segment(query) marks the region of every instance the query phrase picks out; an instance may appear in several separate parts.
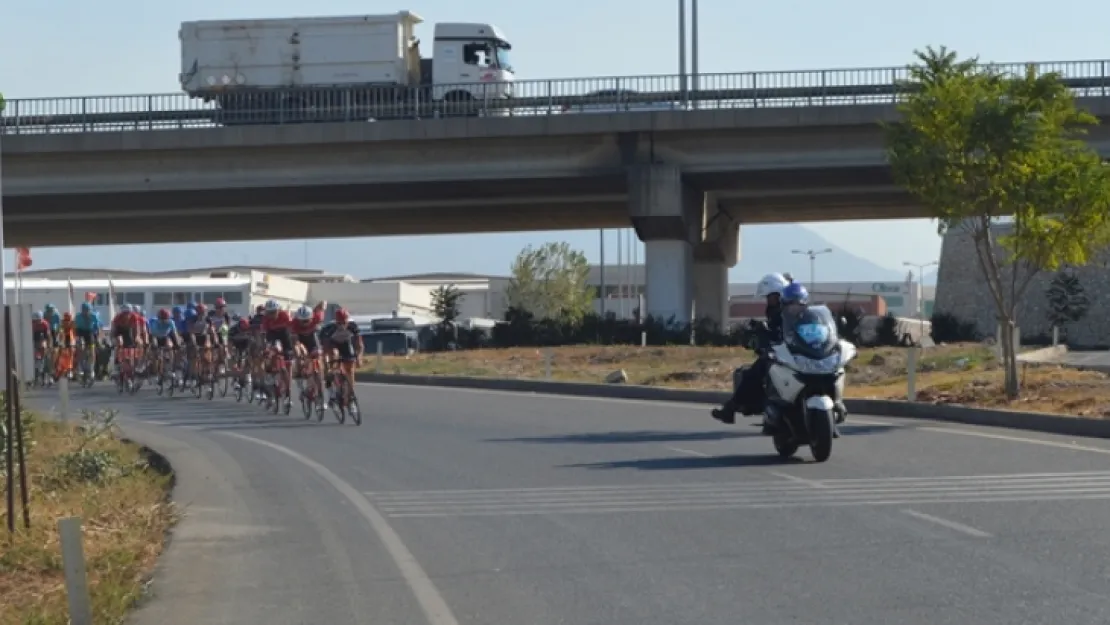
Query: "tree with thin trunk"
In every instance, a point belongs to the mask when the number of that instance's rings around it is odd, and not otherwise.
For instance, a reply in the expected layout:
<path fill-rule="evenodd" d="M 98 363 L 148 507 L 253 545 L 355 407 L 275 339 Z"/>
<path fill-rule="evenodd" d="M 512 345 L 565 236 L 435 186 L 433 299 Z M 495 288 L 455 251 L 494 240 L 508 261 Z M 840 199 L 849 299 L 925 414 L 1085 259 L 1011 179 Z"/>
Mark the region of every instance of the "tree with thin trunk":
<path fill-rule="evenodd" d="M 527 311 L 537 318 L 575 322 L 581 321 L 586 314 L 592 310 L 595 293 L 588 283 L 589 265 L 585 255 L 565 242 L 551 242 L 537 248 L 529 246 L 519 253 L 512 266 L 511 277 L 506 293 L 510 307 Z"/>
<path fill-rule="evenodd" d="M 972 239 L 983 282 L 982 297 L 993 303 L 1001 330 L 1006 395 L 1013 400 L 1020 394 L 1015 347 L 1016 309 L 1034 276 L 1040 271 L 1087 264 L 1093 255 L 1110 244 L 1110 173 L 1097 153 L 1081 140 L 1086 127 L 1098 123 L 1095 117 L 1077 108 L 1073 96 L 1056 73 L 1038 74 L 1031 65 L 1021 74 L 1009 74 L 971 59 L 962 60 L 943 47 L 915 53 L 920 64 L 911 67 L 900 106 L 902 120 L 885 126 L 888 156 L 894 178 L 934 215 L 941 234 L 952 228 L 962 228 Z M 1010 217 L 1004 229 L 999 225 L 1002 217 Z"/>

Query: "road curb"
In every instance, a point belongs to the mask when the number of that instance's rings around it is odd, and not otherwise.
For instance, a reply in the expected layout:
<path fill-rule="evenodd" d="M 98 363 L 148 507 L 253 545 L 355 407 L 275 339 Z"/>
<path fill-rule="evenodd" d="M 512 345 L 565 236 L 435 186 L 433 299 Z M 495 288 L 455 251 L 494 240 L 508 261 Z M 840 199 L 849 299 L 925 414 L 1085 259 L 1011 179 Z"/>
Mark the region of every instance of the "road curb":
<path fill-rule="evenodd" d="M 481 378 L 470 377 L 366 373 L 356 373 L 356 380 L 361 382 L 411 386 L 429 386 L 605 398 L 704 404 L 719 404 L 729 397 L 725 392 L 691 390 L 631 385 L 566 382 L 526 379 Z M 921 403 L 892 400 L 862 399 L 847 399 L 845 403 L 851 413 L 914 419 L 921 419 L 1024 430 L 1089 438 L 1110 438 L 1110 420 L 1092 419 L 1052 414 L 969 407 L 960 405 Z"/>

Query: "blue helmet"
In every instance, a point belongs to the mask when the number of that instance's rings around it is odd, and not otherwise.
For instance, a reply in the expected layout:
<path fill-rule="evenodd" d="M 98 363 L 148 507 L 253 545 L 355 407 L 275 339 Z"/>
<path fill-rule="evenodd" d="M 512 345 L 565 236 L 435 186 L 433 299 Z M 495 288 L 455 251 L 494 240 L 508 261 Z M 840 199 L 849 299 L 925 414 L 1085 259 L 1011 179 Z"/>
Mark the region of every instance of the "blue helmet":
<path fill-rule="evenodd" d="M 83 313 L 87 313 L 91 312 L 91 305 L 87 302 L 82 302 L 81 307 L 81 312 Z"/>
<path fill-rule="evenodd" d="M 804 304 L 808 303 L 809 295 L 807 289 L 800 282 L 792 282 L 783 288 L 781 296 L 783 304 Z"/>
<path fill-rule="evenodd" d="M 172 310 L 172 314 L 175 316 L 181 316 L 184 312 L 181 306 L 174 306 Z"/>
<path fill-rule="evenodd" d="M 196 310 L 196 303 L 195 303 L 191 301 L 186 306 L 187 310 L 193 311 Z"/>
<path fill-rule="evenodd" d="M 45 311 L 53 311 L 55 310 L 55 306 L 51 303 L 47 303 L 44 308 Z"/>

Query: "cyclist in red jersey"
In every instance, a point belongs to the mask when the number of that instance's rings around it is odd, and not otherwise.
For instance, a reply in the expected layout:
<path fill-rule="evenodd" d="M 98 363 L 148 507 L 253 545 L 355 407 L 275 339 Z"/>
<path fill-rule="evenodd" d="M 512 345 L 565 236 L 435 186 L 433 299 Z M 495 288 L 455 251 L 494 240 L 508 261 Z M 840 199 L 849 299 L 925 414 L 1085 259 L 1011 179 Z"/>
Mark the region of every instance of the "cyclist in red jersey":
<path fill-rule="evenodd" d="M 319 335 L 319 331 L 324 319 L 324 312 L 326 308 L 326 302 L 319 302 L 314 309 L 309 309 L 306 305 L 299 308 L 292 321 L 291 331 L 296 339 L 296 347 L 298 358 L 307 356 L 317 361 L 316 376 L 320 393 L 318 399 L 322 407 L 324 400 L 323 391 L 325 383 L 323 363 L 319 361 L 321 348 Z"/>
<path fill-rule="evenodd" d="M 276 300 L 270 300 L 266 302 L 261 328 L 264 338 L 264 347 L 271 347 L 278 343 L 283 357 L 288 362 L 293 360 L 295 355 L 294 342 L 292 332 L 292 319 L 288 312 L 282 309 Z M 292 369 L 287 366 L 284 373 L 286 388 L 292 389 Z"/>
<path fill-rule="evenodd" d="M 140 323 L 138 323 L 139 317 L 134 313 L 129 305 L 124 304 L 117 315 L 111 320 L 111 337 L 116 346 L 115 365 L 119 367 L 121 350 L 132 350 L 137 347 Z"/>

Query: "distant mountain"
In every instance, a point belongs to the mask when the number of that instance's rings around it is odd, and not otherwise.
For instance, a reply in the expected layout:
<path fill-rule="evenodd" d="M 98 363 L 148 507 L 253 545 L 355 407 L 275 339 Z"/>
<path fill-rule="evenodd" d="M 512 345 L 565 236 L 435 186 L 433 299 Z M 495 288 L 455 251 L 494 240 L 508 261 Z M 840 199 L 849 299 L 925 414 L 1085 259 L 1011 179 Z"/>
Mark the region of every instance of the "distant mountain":
<path fill-rule="evenodd" d="M 815 250 L 832 249 L 832 253 L 820 254 L 815 261 L 815 273 L 817 282 L 889 281 L 904 281 L 908 271 L 886 268 L 844 250 L 831 243 L 812 230 L 796 224 L 775 224 L 741 229 L 741 262 L 729 271 L 730 282 L 753 283 L 770 271 L 790 272 L 797 278 L 808 283 L 810 279 L 810 262 L 806 255 L 792 254 L 792 250 Z"/>

